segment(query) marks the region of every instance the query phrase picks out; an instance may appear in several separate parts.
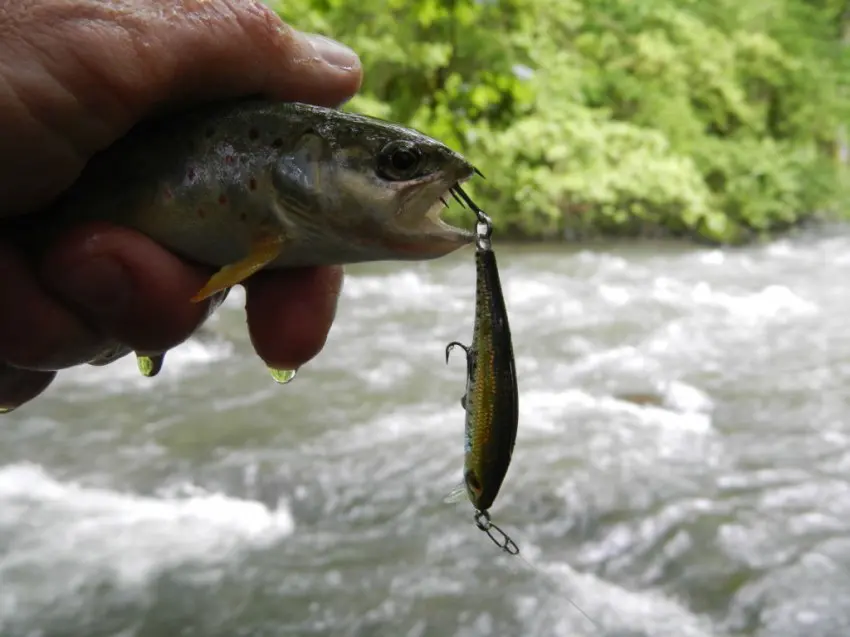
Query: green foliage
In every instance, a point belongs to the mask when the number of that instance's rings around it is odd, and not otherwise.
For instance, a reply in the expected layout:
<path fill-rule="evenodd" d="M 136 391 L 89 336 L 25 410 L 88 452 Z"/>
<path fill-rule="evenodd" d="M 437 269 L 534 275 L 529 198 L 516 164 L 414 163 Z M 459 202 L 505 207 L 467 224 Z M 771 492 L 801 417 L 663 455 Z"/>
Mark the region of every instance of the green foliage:
<path fill-rule="evenodd" d="M 292 26 L 338 38 L 359 52 L 365 69 L 363 90 L 346 108 L 411 125 L 461 151 L 487 175 L 487 181 L 473 180 L 468 187 L 503 228 L 518 236 L 541 237 L 580 232 L 627 234 L 658 231 L 719 242 L 735 242 L 792 225 L 822 211 L 841 208 L 843 170 L 836 161 L 837 135 L 850 110 L 848 51 L 841 42 L 850 30 L 841 0 L 504 0 L 289 0 L 272 4 Z"/>

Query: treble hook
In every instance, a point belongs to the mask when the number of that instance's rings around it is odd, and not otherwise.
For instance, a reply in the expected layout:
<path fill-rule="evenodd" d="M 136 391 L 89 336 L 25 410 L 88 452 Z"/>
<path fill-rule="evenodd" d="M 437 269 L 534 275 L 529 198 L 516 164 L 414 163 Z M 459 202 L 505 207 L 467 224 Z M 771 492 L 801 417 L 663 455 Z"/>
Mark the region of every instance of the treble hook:
<path fill-rule="evenodd" d="M 479 224 L 483 224 L 487 229 L 483 231 L 479 229 L 478 233 L 485 239 L 489 239 L 492 229 L 492 221 L 489 217 L 469 196 L 458 183 L 452 190 L 454 192 L 462 199 L 477 216 Z"/>
<path fill-rule="evenodd" d="M 503 531 L 500 527 L 493 523 L 487 511 L 476 510 L 474 517 L 476 526 L 488 536 L 494 544 L 507 553 L 511 555 L 518 555 L 520 551 L 516 544 L 505 531 Z"/>
<path fill-rule="evenodd" d="M 462 349 L 468 357 L 469 353 L 469 347 L 468 347 L 457 341 L 453 341 L 446 346 L 445 354 L 446 356 L 446 363 L 448 364 L 449 359 L 451 351 L 456 347 L 458 347 Z"/>
<path fill-rule="evenodd" d="M 476 244 L 479 250 L 488 252 L 491 248 L 491 238 L 493 230 L 493 223 L 490 217 L 479 207 L 474 202 L 464 190 L 458 184 L 451 189 L 453 196 L 463 205 L 464 202 L 475 213 L 477 218 L 476 230 Z"/>

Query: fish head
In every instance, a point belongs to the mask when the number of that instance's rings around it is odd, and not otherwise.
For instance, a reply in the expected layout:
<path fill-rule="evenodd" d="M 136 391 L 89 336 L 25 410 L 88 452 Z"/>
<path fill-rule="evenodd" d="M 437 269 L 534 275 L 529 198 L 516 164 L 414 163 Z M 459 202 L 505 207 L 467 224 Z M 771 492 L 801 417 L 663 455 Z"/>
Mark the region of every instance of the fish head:
<path fill-rule="evenodd" d="M 350 239 L 383 252 L 395 259 L 424 259 L 441 257 L 474 241 L 474 233 L 447 224 L 439 217 L 450 197 L 450 189 L 468 179 L 475 173 L 475 168 L 461 155 L 440 142 L 416 131 L 378 120 L 358 116 L 338 133 L 333 143 L 331 168 L 334 187 L 323 196 L 337 198 L 333 204 L 340 212 Z"/>

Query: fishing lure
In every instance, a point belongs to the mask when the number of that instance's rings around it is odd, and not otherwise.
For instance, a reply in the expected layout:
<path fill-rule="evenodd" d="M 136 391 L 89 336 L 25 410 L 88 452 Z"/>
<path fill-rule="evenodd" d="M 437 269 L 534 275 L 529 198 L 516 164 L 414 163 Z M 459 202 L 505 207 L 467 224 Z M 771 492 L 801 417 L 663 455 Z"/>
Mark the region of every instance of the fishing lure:
<path fill-rule="evenodd" d="M 519 413 L 518 389 L 511 333 L 496 259 L 491 243 L 493 224 L 488 215 L 457 185 L 450 191 L 458 202 L 469 207 L 477 216 L 475 235 L 476 285 L 476 301 L 472 343 L 469 347 L 455 341 L 446 346 L 446 363 L 455 347 L 461 348 L 466 353 L 467 369 L 466 392 L 460 402 L 466 413 L 464 475 L 463 481 L 444 499 L 448 502 L 458 502 L 465 494 L 473 504 L 475 525 L 502 550 L 517 557 L 533 570 L 550 578 L 522 556 L 518 546 L 506 532 L 492 522 L 489 511 L 498 494 L 510 465 L 517 434 Z M 600 631 L 601 625 L 568 597 L 568 602 Z"/>
<path fill-rule="evenodd" d="M 491 245 L 492 221 L 458 185 L 451 191 L 458 201 L 467 205 L 477 215 L 476 234 L 476 301 L 472 343 L 468 347 L 456 341 L 446 346 L 446 363 L 455 347 L 461 348 L 466 354 L 467 370 L 466 392 L 460 403 L 466 412 L 464 477 L 462 482 L 445 499 L 449 502 L 457 502 L 465 493 L 475 508 L 474 522 L 495 543 L 509 554 L 519 554 L 519 549 L 510 537 L 491 521 L 489 511 L 498 494 L 510 465 L 518 428 L 518 390 L 511 333 L 495 255 Z"/>

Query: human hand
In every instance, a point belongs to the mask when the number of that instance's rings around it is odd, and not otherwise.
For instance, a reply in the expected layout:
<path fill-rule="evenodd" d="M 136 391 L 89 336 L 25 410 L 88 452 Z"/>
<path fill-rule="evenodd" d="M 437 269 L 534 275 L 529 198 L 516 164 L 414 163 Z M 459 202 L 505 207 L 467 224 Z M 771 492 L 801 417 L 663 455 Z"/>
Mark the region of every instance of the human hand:
<path fill-rule="evenodd" d="M 184 262 L 135 230 L 102 224 L 82 224 L 38 246 L 24 246 L 8 219 L 42 211 L 75 180 L 90 157 L 122 136 L 138 121 L 154 113 L 214 99 L 259 94 L 272 98 L 335 107 L 359 89 L 362 69 L 354 52 L 323 38 L 294 32 L 258 0 L 0 0 L 0 412 L 11 410 L 41 394 L 59 370 L 88 362 L 112 360 L 131 351 L 151 354 L 166 351 L 189 337 L 223 300 L 223 295 L 198 304 L 186 302 L 206 281 L 212 272 Z M 342 268 L 311 268 L 272 273 L 261 272 L 246 282 L 248 326 L 255 351 L 271 367 L 296 370 L 322 349 L 335 313 L 342 282 Z"/>

